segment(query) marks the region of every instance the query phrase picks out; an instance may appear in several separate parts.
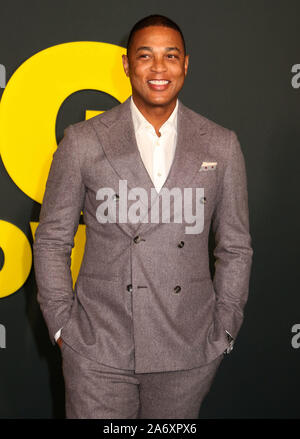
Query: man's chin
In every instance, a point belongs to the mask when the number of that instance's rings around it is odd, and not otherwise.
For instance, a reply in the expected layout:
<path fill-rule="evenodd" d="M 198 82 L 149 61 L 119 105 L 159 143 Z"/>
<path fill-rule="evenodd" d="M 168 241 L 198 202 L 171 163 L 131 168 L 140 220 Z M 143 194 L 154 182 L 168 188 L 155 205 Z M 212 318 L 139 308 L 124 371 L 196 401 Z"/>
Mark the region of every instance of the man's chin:
<path fill-rule="evenodd" d="M 133 94 L 134 101 L 140 103 L 141 106 L 151 108 L 164 108 L 169 106 L 175 101 L 176 103 L 177 96 L 167 96 L 159 95 L 157 92 L 157 95 L 146 95 L 148 96 L 135 95 Z"/>
<path fill-rule="evenodd" d="M 148 99 L 147 104 L 148 105 L 152 107 L 166 107 L 170 105 L 174 100 L 176 101 L 177 96 L 170 98 L 166 98 L 160 97 Z"/>

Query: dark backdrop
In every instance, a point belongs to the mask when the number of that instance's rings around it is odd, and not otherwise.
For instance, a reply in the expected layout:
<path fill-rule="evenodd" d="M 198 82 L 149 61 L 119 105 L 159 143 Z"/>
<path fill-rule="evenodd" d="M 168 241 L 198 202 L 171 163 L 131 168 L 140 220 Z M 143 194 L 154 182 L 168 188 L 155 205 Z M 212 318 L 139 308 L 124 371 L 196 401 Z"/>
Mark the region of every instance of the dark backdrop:
<path fill-rule="evenodd" d="M 300 128 L 300 91 L 296 80 L 292 86 L 292 67 L 300 62 L 299 1 L 254 0 L 140 1 L 69 0 L 59 1 L 12 1 L 0 3 L 0 63 L 6 67 L 7 80 L 24 61 L 41 50 L 60 43 L 75 41 L 99 41 L 125 46 L 129 30 L 137 20 L 151 13 L 159 13 L 169 16 L 182 27 L 190 57 L 189 73 L 180 97 L 184 104 L 218 123 L 236 131 L 240 140 L 247 167 L 251 229 L 254 252 L 249 298 L 245 313 L 245 319 L 232 353 L 225 358 L 201 410 L 201 418 L 278 418 L 299 417 L 299 377 L 300 355 L 297 343 L 292 344 L 292 326 L 300 322 L 298 235 L 299 213 L 298 181 Z M 36 287 L 33 269 L 23 287 L 15 293 L 0 300 L 0 323 L 6 327 L 6 348 L 0 349 L 0 417 L 17 418 L 64 417 L 64 392 L 59 349 L 51 344 L 36 298 Z M 38 221 L 40 205 L 21 192 L 11 179 L 0 161 L 0 219 L 11 222 L 24 231 L 32 245 L 29 221 Z M 84 119 L 84 109 L 109 109 L 118 102 L 101 92 L 81 91 L 69 97 L 60 110 L 57 122 L 57 142 L 66 126 Z M 0 269 L 4 257 L 0 250 Z"/>

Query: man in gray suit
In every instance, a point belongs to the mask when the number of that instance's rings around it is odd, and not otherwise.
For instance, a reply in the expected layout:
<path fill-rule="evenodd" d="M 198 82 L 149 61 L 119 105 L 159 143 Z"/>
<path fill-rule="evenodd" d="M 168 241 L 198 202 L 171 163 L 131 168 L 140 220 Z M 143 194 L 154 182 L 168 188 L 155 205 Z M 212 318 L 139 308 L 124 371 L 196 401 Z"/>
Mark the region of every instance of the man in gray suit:
<path fill-rule="evenodd" d="M 205 118 L 183 105 L 178 96 L 187 74 L 189 57 L 186 53 L 184 38 L 178 26 L 166 17 L 154 15 L 140 20 L 133 28 L 128 39 L 127 54 L 123 56 L 124 71 L 131 81 L 132 95 L 123 103 L 91 119 L 69 126 L 53 157 L 34 243 L 34 258 L 39 301 L 53 345 L 57 341 L 61 349 L 66 397 L 66 417 L 74 418 L 197 418 L 201 404 L 210 387 L 224 355 L 230 352 L 243 320 L 243 310 L 247 300 L 253 250 L 249 230 L 247 185 L 244 159 L 236 134 Z M 70 269 L 70 257 L 81 212 L 86 226 L 86 244 L 80 271 L 73 291 Z M 209 268 L 208 238 L 211 227 L 215 238 L 215 273 L 212 280 Z"/>

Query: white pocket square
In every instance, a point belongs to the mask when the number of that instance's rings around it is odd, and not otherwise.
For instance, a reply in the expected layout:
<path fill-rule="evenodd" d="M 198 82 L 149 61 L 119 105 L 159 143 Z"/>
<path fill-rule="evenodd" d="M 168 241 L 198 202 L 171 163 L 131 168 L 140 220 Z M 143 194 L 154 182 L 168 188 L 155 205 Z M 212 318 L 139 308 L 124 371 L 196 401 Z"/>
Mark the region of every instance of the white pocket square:
<path fill-rule="evenodd" d="M 202 171 L 206 171 L 215 170 L 217 166 L 217 162 L 203 162 L 199 170 L 199 172 Z"/>

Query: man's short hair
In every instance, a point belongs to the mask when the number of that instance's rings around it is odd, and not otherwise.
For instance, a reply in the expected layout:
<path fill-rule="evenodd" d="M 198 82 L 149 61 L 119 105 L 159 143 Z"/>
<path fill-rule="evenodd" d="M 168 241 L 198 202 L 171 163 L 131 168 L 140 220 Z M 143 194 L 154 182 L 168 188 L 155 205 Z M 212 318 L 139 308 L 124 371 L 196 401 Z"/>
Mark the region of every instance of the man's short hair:
<path fill-rule="evenodd" d="M 168 27 L 174 29 L 180 33 L 182 39 L 184 50 L 184 55 L 186 55 L 186 47 L 184 37 L 182 32 L 180 28 L 174 21 L 167 17 L 162 15 L 154 14 L 143 18 L 136 23 L 131 30 L 127 42 L 127 56 L 129 53 L 134 34 L 139 30 L 151 26 L 157 26 Z"/>

